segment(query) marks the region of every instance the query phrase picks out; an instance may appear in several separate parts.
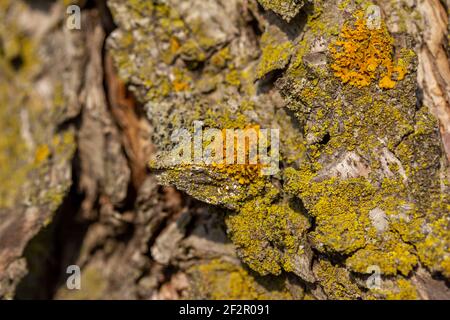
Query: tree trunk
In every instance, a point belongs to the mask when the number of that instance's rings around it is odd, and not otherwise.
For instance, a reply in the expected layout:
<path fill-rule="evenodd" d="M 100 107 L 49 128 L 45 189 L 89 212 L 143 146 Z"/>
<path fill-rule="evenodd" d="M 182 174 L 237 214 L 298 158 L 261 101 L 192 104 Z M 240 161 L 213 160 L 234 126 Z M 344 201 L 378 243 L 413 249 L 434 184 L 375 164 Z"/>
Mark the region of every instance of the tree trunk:
<path fill-rule="evenodd" d="M 81 11 L 81 29 L 71 29 L 67 1 L 0 0 L 0 267 L 0 299 L 449 299 L 450 261 L 450 70 L 449 15 L 450 1 L 429 0 L 369 1 L 337 0 L 152 0 L 75 0 Z M 228 154 L 235 161 L 239 150 L 249 153 L 250 141 L 235 138 L 236 129 L 255 132 L 259 150 L 269 151 L 274 162 L 251 164 L 220 163 Z M 71 290 L 67 285 L 69 265 L 81 267 L 81 290 Z M 213 143 L 205 138 L 210 133 L 216 136 L 214 143 L 225 139 L 229 131 L 232 138 L 214 150 L 212 163 L 205 160 Z M 262 145 L 265 129 L 270 129 L 269 146 Z M 277 166 L 272 174 L 263 174 L 270 164 Z M 276 136 L 279 129 L 279 151 Z"/>

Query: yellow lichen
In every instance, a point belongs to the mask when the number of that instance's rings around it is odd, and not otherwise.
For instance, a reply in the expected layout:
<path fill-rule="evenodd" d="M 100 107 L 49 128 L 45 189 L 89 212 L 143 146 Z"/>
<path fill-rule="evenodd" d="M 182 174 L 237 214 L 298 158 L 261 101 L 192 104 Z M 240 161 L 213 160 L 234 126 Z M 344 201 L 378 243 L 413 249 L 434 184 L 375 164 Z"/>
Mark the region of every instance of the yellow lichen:
<path fill-rule="evenodd" d="M 232 69 L 234 70 L 232 70 L 226 74 L 225 79 L 228 84 L 232 86 L 238 87 L 241 85 L 240 74 L 238 70 Z"/>
<path fill-rule="evenodd" d="M 341 300 L 345 300 L 356 299 L 361 297 L 361 292 L 356 284 L 352 283 L 349 272 L 343 268 L 336 266 L 325 260 L 320 260 L 319 263 L 315 264 L 313 269 L 316 277 L 319 282 L 327 295 L 332 299 Z"/>
<path fill-rule="evenodd" d="M 400 278 L 396 282 L 396 286 L 394 289 L 390 290 L 386 293 L 386 299 L 389 300 L 414 300 L 418 299 L 417 291 L 416 289 L 408 280 Z"/>
<path fill-rule="evenodd" d="M 375 265 L 379 267 L 383 275 L 397 275 L 397 270 L 404 275 L 407 276 L 409 273 L 418 262 L 418 258 L 414 255 L 412 246 L 404 243 L 399 238 L 394 238 L 388 242 L 387 241 L 379 248 L 371 244 L 364 248 L 358 251 L 353 255 L 346 262 L 350 269 L 360 273 L 367 273 L 368 268 L 373 265 Z"/>
<path fill-rule="evenodd" d="M 211 63 L 215 66 L 219 68 L 223 68 L 226 67 L 227 62 L 231 60 L 231 55 L 229 47 L 227 47 L 219 51 L 211 57 Z"/>
<path fill-rule="evenodd" d="M 384 274 L 394 275 L 398 272 L 407 275 L 418 262 L 414 249 L 411 245 L 403 243 L 397 233 L 386 230 L 381 234 L 377 232 L 369 217 L 370 211 L 376 208 L 385 212 L 398 212 L 402 202 L 398 199 L 400 194 L 406 190 L 401 181 L 385 179 L 380 188 L 374 186 L 364 178 L 354 178 L 342 180 L 335 178 L 315 182 L 315 175 L 310 169 L 304 168 L 299 171 L 289 169 L 285 172 L 287 181 L 286 190 L 301 197 L 310 213 L 316 220 L 316 226 L 315 231 L 311 233 L 313 242 L 318 249 L 325 252 L 339 252 L 352 255 L 346 261 L 347 267 L 356 272 L 365 273 L 370 265 L 378 265 Z"/>
<path fill-rule="evenodd" d="M 241 259 L 251 268 L 262 275 L 272 274 L 279 275 L 282 270 L 292 271 L 291 255 L 303 255 L 301 239 L 309 224 L 307 220 L 298 210 L 294 210 L 289 204 L 271 204 L 269 195 L 265 198 L 258 198 L 245 204 L 238 214 L 227 217 L 226 222 L 229 229 L 233 243 L 237 246 Z"/>
<path fill-rule="evenodd" d="M 261 78 L 273 71 L 281 69 L 285 67 L 289 61 L 290 57 L 292 53 L 293 46 L 291 42 L 287 41 L 282 43 L 278 43 L 276 39 L 271 35 L 269 33 L 265 33 L 262 37 L 261 41 L 262 43 L 262 56 L 258 65 L 257 70 L 257 77 Z"/>
<path fill-rule="evenodd" d="M 191 295 L 196 298 L 219 300 L 256 300 L 291 299 L 291 295 L 287 292 L 282 279 L 271 279 L 271 289 L 267 289 L 257 282 L 257 279 L 244 267 L 220 260 L 216 259 L 207 263 L 201 264 L 190 269 L 189 273 L 193 275 L 195 280 L 192 290 Z"/>
<path fill-rule="evenodd" d="M 271 10 L 275 12 L 281 16 L 287 21 L 289 21 L 297 15 L 303 5 L 303 1 L 295 0 L 258 0 L 265 10 Z"/>
<path fill-rule="evenodd" d="M 422 262 L 429 268 L 440 272 L 448 278 L 450 278 L 450 219 L 444 216 L 432 223 L 429 231 L 424 240 L 417 244 L 417 249 Z M 443 207 L 444 212 L 450 212 L 450 205 L 447 208 Z"/>

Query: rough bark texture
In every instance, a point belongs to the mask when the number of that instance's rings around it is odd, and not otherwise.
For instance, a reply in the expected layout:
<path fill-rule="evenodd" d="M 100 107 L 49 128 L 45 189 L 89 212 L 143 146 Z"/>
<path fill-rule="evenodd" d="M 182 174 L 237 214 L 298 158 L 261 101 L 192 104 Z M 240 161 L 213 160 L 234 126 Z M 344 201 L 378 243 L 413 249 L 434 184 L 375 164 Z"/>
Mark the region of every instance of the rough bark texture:
<path fill-rule="evenodd" d="M 0 0 L 0 297 L 6 299 L 183 299 L 449 299 L 450 261 L 450 84 L 449 1 L 430 0 L 368 1 L 336 0 L 183 0 L 114 0 L 80 1 L 82 30 L 67 29 L 66 1 Z M 257 168 L 237 165 L 173 164 L 171 151 L 178 146 L 172 135 L 180 129 L 194 130 L 194 121 L 202 121 L 205 129 L 280 128 L 280 171 L 274 176 L 260 176 Z M 66 267 L 75 264 L 81 267 L 82 290 L 66 289 Z M 366 27 L 366 8 L 374 3 L 380 7 L 383 21 L 377 30 Z M 379 267 L 382 283 L 376 290 L 366 287 L 373 266 Z"/>

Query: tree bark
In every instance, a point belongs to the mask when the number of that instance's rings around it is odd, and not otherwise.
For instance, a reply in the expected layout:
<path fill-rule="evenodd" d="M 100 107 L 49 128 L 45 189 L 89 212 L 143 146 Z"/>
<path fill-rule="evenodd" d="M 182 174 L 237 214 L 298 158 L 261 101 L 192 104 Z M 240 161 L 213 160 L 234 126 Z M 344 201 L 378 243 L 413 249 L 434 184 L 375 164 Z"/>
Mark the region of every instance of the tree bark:
<path fill-rule="evenodd" d="M 66 1 L 0 0 L 0 210 L 0 299 L 449 299 L 450 259 L 450 46 L 449 1 L 429 0 L 374 1 L 381 14 L 379 27 L 369 28 L 369 1 L 337 0 L 189 0 L 145 1 L 103 0 L 75 1 L 81 9 L 81 30 L 69 30 Z M 176 135 L 185 129 L 192 134 L 197 120 L 204 129 L 267 129 L 280 129 L 280 171 L 270 177 L 261 175 L 261 167 L 249 165 L 219 165 L 200 162 L 173 164 Z M 68 265 L 80 266 L 82 290 L 70 290 L 66 285 Z M 382 281 L 374 288 L 371 283 L 377 276 Z"/>

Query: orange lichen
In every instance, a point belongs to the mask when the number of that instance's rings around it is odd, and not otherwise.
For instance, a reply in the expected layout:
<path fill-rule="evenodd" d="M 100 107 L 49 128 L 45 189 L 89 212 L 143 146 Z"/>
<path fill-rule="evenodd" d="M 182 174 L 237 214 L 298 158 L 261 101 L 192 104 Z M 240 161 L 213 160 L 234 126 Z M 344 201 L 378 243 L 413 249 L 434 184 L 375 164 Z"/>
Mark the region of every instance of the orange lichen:
<path fill-rule="evenodd" d="M 379 78 L 379 87 L 386 89 L 395 88 L 396 82 L 404 79 L 406 72 L 405 66 L 401 64 L 395 65 L 393 61 L 393 40 L 384 22 L 379 28 L 368 28 L 362 12 L 355 13 L 356 21 L 352 22 L 346 22 L 343 26 L 338 39 L 330 45 L 329 49 L 334 61 L 331 66 L 335 76 L 339 78 L 344 82 L 354 86 L 361 87 L 368 86 L 375 79 Z"/>
<path fill-rule="evenodd" d="M 237 181 L 241 184 L 248 184 L 257 179 L 261 174 L 261 170 L 264 165 L 259 163 L 259 159 L 250 159 L 250 143 L 246 138 L 244 149 L 245 154 L 246 162 L 245 164 L 238 164 L 238 157 L 237 150 L 239 149 L 238 145 L 239 141 L 236 135 L 234 135 L 234 164 L 227 164 L 226 161 L 227 152 L 226 135 L 226 131 L 225 128 L 222 132 L 223 136 L 223 163 L 213 163 L 212 167 L 217 171 L 231 177 L 235 181 Z M 254 129 L 258 135 L 257 139 L 260 139 L 260 125 L 251 125 L 246 127 L 246 129 Z"/>
<path fill-rule="evenodd" d="M 38 165 L 47 160 L 51 153 L 49 147 L 46 145 L 42 145 L 38 147 L 35 152 L 35 164 Z"/>
<path fill-rule="evenodd" d="M 179 69 L 175 69 L 173 73 L 174 73 L 174 79 L 172 82 L 173 90 L 176 92 L 181 92 L 189 90 L 190 86 L 190 84 L 189 84 L 191 80 L 184 70 Z"/>
<path fill-rule="evenodd" d="M 184 82 L 175 81 L 172 83 L 175 92 L 179 92 L 186 91 L 189 87 L 189 85 L 188 84 Z"/>
<path fill-rule="evenodd" d="M 176 54 L 181 47 L 181 46 L 177 38 L 173 37 L 170 40 L 170 50 L 172 54 Z"/>

